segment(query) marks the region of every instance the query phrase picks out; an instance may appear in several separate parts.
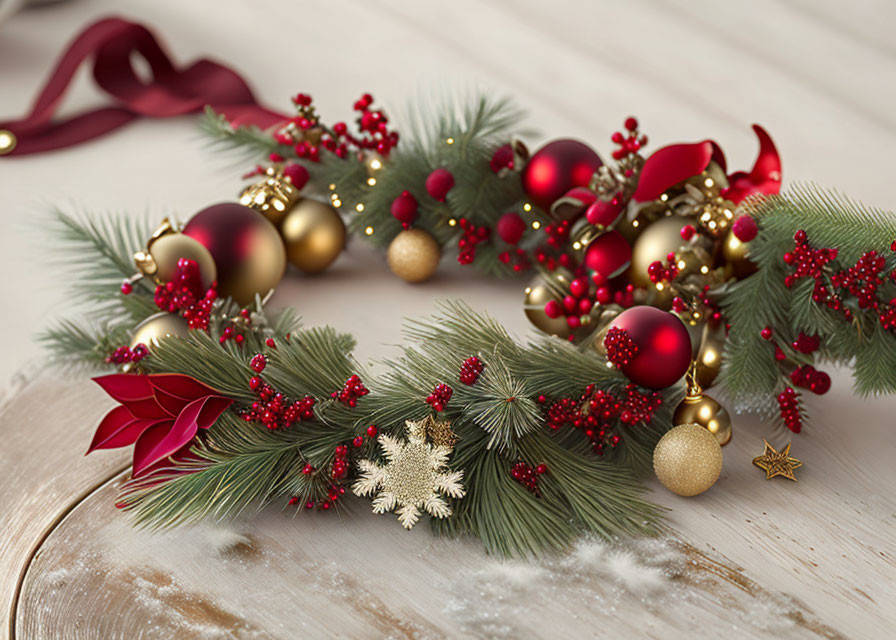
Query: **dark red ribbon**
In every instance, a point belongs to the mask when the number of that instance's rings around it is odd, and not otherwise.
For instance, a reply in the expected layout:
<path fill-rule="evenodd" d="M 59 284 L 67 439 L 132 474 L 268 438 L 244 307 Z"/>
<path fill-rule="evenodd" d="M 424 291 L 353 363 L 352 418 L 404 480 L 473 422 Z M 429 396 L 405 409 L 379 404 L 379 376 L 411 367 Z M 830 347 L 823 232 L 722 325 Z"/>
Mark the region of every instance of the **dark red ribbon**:
<path fill-rule="evenodd" d="M 149 30 L 142 25 L 117 18 L 106 18 L 91 25 L 75 39 L 61 57 L 27 117 L 0 123 L 0 130 L 8 129 L 18 141 L 8 155 L 23 155 L 65 148 L 99 137 L 142 117 L 169 117 L 198 112 L 208 105 L 235 124 L 254 124 L 264 129 L 290 117 L 261 107 L 244 80 L 231 69 L 206 59 L 201 59 L 184 68 L 177 68 Z M 94 60 L 93 75 L 98 85 L 117 101 L 116 105 L 91 110 L 61 121 L 54 121 L 53 117 L 79 65 L 92 56 Z M 152 72 L 152 80 L 147 83 L 140 79 L 132 66 L 131 56 L 136 53 L 146 60 Z"/>

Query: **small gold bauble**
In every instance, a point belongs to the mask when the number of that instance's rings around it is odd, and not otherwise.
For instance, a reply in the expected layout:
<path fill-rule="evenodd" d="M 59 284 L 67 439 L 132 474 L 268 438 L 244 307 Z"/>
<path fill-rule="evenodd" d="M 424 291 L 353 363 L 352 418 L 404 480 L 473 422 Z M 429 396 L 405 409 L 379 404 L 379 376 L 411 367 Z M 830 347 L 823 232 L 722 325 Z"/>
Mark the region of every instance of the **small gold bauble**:
<path fill-rule="evenodd" d="M 686 423 L 697 424 L 711 433 L 722 447 L 732 440 L 732 424 L 730 416 L 726 409 L 712 397 L 701 393 L 694 396 L 688 395 L 683 399 L 674 412 L 673 419 L 673 424 L 682 424 Z"/>
<path fill-rule="evenodd" d="M 259 182 L 245 188 L 240 196 L 239 202 L 261 213 L 276 225 L 280 224 L 284 217 L 299 199 L 299 191 L 283 174 L 282 168 L 272 166 L 267 169 L 264 179 Z"/>
<path fill-rule="evenodd" d="M 744 278 L 755 273 L 758 269 L 757 265 L 748 259 L 749 243 L 741 242 L 736 236 L 731 229 L 727 234 L 722 245 L 721 253 L 725 263 L 726 267 L 730 269 L 732 275 L 738 279 Z"/>
<path fill-rule="evenodd" d="M 165 312 L 160 312 L 149 317 L 136 326 L 129 346 L 133 348 L 142 343 L 151 351 L 153 347 L 158 346 L 159 339 L 169 336 L 185 337 L 188 333 L 189 326 L 186 320 L 177 314 Z"/>
<path fill-rule="evenodd" d="M 174 279 L 178 261 L 182 258 L 195 261 L 198 265 L 203 286 L 207 289 L 217 277 L 216 265 L 210 252 L 201 244 L 194 239 L 181 233 L 171 232 L 159 236 L 150 241 L 147 251 L 139 252 L 134 256 L 138 269 L 146 275 L 152 276 L 157 282 L 169 282 Z"/>
<path fill-rule="evenodd" d="M 433 274 L 438 266 L 441 256 L 441 248 L 433 236 L 428 232 L 421 229 L 408 229 L 400 232 L 391 242 L 387 251 L 387 260 L 390 268 L 395 275 L 410 283 L 418 283 L 429 279 Z"/>
<path fill-rule="evenodd" d="M 0 129 L 0 155 L 4 155 L 12 153 L 15 149 L 17 145 L 17 138 L 11 131 L 4 129 Z"/>
<path fill-rule="evenodd" d="M 694 357 L 697 365 L 697 381 L 701 387 L 706 388 L 711 386 L 720 372 L 725 341 L 725 326 L 723 322 L 710 320 L 703 325 L 696 353 Z"/>
<path fill-rule="evenodd" d="M 286 249 L 288 261 L 305 273 L 312 274 L 322 272 L 337 258 L 344 248 L 346 237 L 346 228 L 341 216 L 332 206 L 309 198 L 303 198 L 297 202 L 282 220 L 280 230 Z"/>
<path fill-rule="evenodd" d="M 695 424 L 682 424 L 669 430 L 659 441 L 654 451 L 653 463 L 657 478 L 667 489 L 681 496 L 694 496 L 706 491 L 716 482 L 721 472 L 723 459 L 721 448 L 715 438 L 704 428 Z"/>
<path fill-rule="evenodd" d="M 525 289 L 524 310 L 526 316 L 533 325 L 540 330 L 550 335 L 554 335 L 565 339 L 572 333 L 565 316 L 554 318 L 549 317 L 544 310 L 545 305 L 552 300 L 560 300 L 563 295 L 557 292 L 562 290 L 563 283 L 567 289 L 570 281 L 563 273 L 556 273 L 552 277 L 557 281 L 555 286 L 547 281 L 541 276 L 535 277 Z"/>
<path fill-rule="evenodd" d="M 634 242 L 632 252 L 630 275 L 632 283 L 636 286 L 644 288 L 653 286 L 648 275 L 648 266 L 657 260 L 665 263 L 668 253 L 677 253 L 686 243 L 681 236 L 681 229 L 688 224 L 696 226 L 696 221 L 693 217 L 671 215 L 659 219 L 643 228 L 640 234 Z"/>

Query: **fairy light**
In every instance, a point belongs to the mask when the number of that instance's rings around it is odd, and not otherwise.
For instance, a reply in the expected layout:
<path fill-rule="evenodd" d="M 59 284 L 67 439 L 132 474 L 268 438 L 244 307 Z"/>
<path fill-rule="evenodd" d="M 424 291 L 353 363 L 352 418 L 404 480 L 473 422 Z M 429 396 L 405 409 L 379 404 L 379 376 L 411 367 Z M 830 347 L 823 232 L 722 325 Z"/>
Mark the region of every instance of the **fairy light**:
<path fill-rule="evenodd" d="M 376 183 L 376 179 L 372 177 L 370 177 L 369 179 L 368 177 L 367 184 L 370 186 L 374 186 Z"/>
<path fill-rule="evenodd" d="M 704 183 L 707 188 L 711 188 L 715 184 L 712 178 L 707 178 L 704 182 Z"/>
<path fill-rule="evenodd" d="M 635 220 L 631 222 L 633 227 L 638 227 L 640 223 L 639 222 L 638 220 Z"/>
<path fill-rule="evenodd" d="M 709 268 L 707 265 L 703 265 L 700 269 L 701 273 L 705 275 L 709 273 Z"/>
<path fill-rule="evenodd" d="M 446 143 L 449 145 L 455 144 L 454 143 L 455 141 L 453 137 L 449 137 L 446 139 Z"/>
<path fill-rule="evenodd" d="M 454 218 L 452 218 L 448 220 L 448 225 L 452 227 L 453 227 L 457 225 L 457 220 Z"/>
<path fill-rule="evenodd" d="M 373 158 L 375 159 L 372 159 L 369 165 L 370 169 L 374 170 L 378 170 L 382 168 L 382 164 L 380 160 L 377 158 Z"/>
<path fill-rule="evenodd" d="M 337 197 L 332 200 L 332 204 L 335 208 L 339 208 L 342 204 L 341 200 Z"/>
<path fill-rule="evenodd" d="M 574 250 L 580 250 L 582 247 L 581 243 L 579 241 L 575 241 L 572 246 Z"/>
<path fill-rule="evenodd" d="M 333 191 L 336 189 L 336 185 L 333 183 L 332 182 L 329 186 L 329 190 Z"/>
<path fill-rule="evenodd" d="M 367 226 L 364 231 L 365 235 L 369 236 L 373 235 L 375 229 L 371 226 Z"/>
<path fill-rule="evenodd" d="M 657 283 L 656 284 L 656 288 L 658 291 L 662 291 L 664 290 L 664 286 L 663 283 L 659 282 Z"/>
<path fill-rule="evenodd" d="M 530 294 L 532 290 L 531 286 L 527 286 L 524 291 L 525 294 L 528 295 Z"/>
<path fill-rule="evenodd" d="M 359 213 L 363 212 L 365 208 L 363 203 L 358 203 L 355 208 L 358 213 L 359 211 Z"/>
<path fill-rule="evenodd" d="M 523 210 L 526 212 L 530 212 L 532 208 L 532 205 L 528 202 L 523 204 Z"/>
<path fill-rule="evenodd" d="M 538 230 L 539 229 L 541 225 L 539 221 L 533 221 L 531 226 L 534 230 Z"/>
<path fill-rule="evenodd" d="M 660 201 L 664 202 L 668 201 L 669 197 L 668 194 L 664 193 L 659 197 Z"/>
<path fill-rule="evenodd" d="M 685 269 L 686 265 L 686 264 L 685 260 L 679 260 L 677 263 L 678 268 L 681 270 Z"/>

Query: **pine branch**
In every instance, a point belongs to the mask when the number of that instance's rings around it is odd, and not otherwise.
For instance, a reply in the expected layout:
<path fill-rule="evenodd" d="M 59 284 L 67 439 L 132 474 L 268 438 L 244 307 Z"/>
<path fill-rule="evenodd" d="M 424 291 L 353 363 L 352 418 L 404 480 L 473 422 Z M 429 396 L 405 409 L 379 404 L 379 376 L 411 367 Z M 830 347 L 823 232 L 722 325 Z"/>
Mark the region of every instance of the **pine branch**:
<path fill-rule="evenodd" d="M 227 150 L 240 152 L 248 160 L 254 158 L 264 158 L 271 153 L 285 151 L 287 148 L 279 144 L 269 135 L 256 126 L 233 126 L 223 114 L 217 114 L 209 105 L 205 109 L 199 120 L 199 127 L 201 132 L 207 136 L 213 146 Z"/>

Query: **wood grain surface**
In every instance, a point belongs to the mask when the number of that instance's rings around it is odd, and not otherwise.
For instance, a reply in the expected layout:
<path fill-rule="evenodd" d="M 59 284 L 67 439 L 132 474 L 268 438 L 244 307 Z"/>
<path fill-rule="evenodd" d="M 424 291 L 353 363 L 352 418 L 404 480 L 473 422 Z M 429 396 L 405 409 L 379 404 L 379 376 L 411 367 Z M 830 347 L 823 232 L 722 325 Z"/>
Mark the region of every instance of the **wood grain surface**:
<path fill-rule="evenodd" d="M 114 487 L 129 458 L 126 451 L 83 455 L 95 425 L 112 404 L 85 376 L 54 370 L 35 372 L 40 347 L 23 337 L 66 308 L 64 283 L 48 258 L 35 258 L 44 240 L 37 215 L 49 205 L 181 216 L 234 194 L 243 167 L 206 151 L 189 119 L 138 123 L 110 137 L 72 150 L 0 163 L 0 188 L 8 215 L 0 216 L 0 296 L 16 306 L 2 321 L 0 375 L 17 379 L 3 391 L 0 425 L 0 639 L 406 637 L 892 638 L 896 627 L 896 436 L 893 398 L 853 398 L 846 372 L 835 372 L 833 391 L 812 403 L 813 426 L 794 438 L 793 454 L 804 462 L 796 483 L 769 480 L 749 462 L 762 451 L 762 436 L 781 446 L 790 439 L 753 416 L 735 416 L 735 433 L 718 486 L 694 499 L 679 498 L 654 485 L 653 499 L 670 508 L 668 534 L 656 540 L 584 541 L 568 554 L 537 562 L 505 561 L 484 555 L 476 542 L 435 540 L 423 525 L 407 534 L 389 516 L 373 517 L 365 501 L 350 501 L 351 516 L 264 511 L 257 519 L 158 534 L 135 531 L 113 505 Z M 896 141 L 896 44 L 896 5 L 885 0 L 759 0 L 749 3 L 671 0 L 594 1 L 455 0 L 451 3 L 341 0 L 186 3 L 173 0 L 81 0 L 18 15 L 0 28 L 0 115 L 22 114 L 64 42 L 90 20 L 114 12 L 152 23 L 182 61 L 206 54 L 237 66 L 269 104 L 282 105 L 295 91 L 310 91 L 333 118 L 345 117 L 355 95 L 368 89 L 398 112 L 406 100 L 482 87 L 516 96 L 543 135 L 575 136 L 598 144 L 634 112 L 655 144 L 713 137 L 724 146 L 734 168 L 746 168 L 756 152 L 748 124 L 759 121 L 771 131 L 783 155 L 785 181 L 813 180 L 889 210 L 894 206 L 888 171 Z M 473 280 L 461 267 L 448 265 L 431 284 L 410 288 L 389 275 L 378 254 L 355 243 L 323 278 L 287 277 L 272 304 L 297 306 L 308 324 L 328 323 L 357 335 L 361 360 L 391 355 L 402 317 L 428 313 L 435 298 L 463 298 L 522 335 L 528 329 L 520 308 L 520 283 Z M 95 90 L 81 81 L 66 102 L 69 112 L 98 103 Z"/>

